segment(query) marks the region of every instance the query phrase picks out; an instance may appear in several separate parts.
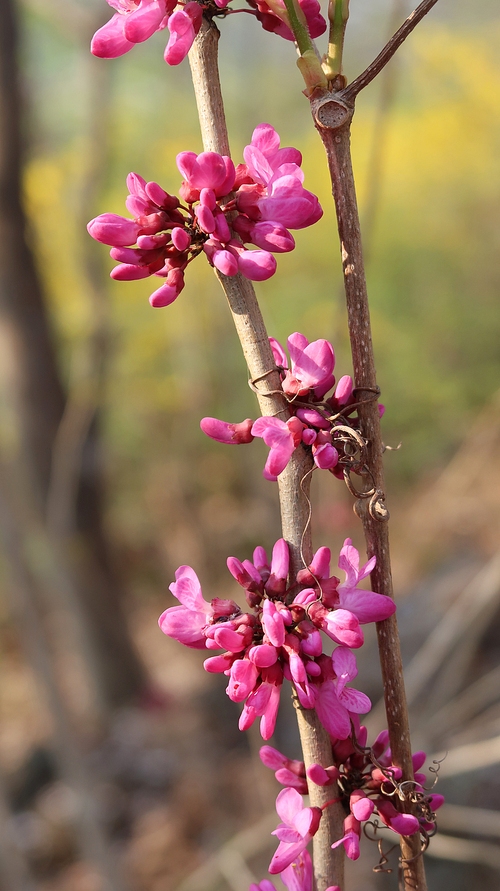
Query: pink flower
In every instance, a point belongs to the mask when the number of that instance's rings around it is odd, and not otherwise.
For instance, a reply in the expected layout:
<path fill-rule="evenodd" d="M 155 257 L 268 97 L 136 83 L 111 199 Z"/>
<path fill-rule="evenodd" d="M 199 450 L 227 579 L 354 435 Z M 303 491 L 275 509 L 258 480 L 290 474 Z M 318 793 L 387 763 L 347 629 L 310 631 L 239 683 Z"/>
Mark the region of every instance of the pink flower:
<path fill-rule="evenodd" d="M 248 419 L 238 424 L 231 424 L 212 418 L 203 418 L 200 424 L 202 431 L 216 441 L 223 443 L 229 443 L 238 444 L 251 442 L 254 438 L 250 431 L 254 421 Z"/>
<path fill-rule="evenodd" d="M 213 612 L 211 605 L 204 600 L 197 575 L 190 566 L 181 566 L 175 573 L 176 581 L 170 585 L 171 592 L 181 602 L 182 606 L 172 607 L 163 612 L 159 620 L 159 625 L 164 634 L 174 638 L 187 646 L 195 648 L 206 648 L 206 639 L 202 632 Z"/>
<path fill-rule="evenodd" d="M 276 803 L 277 812 L 283 821 L 272 834 L 276 835 L 280 842 L 277 850 L 273 856 L 269 868 L 270 874 L 278 874 L 299 858 L 318 829 L 322 813 L 319 807 L 304 808 L 301 795 L 294 788 L 286 788 L 279 793 Z"/>
<path fill-rule="evenodd" d="M 115 58 L 131 50 L 135 44 L 145 41 L 155 33 L 169 25 L 170 37 L 165 52 L 165 59 L 169 65 L 177 65 L 185 58 L 201 25 L 203 11 L 197 2 L 187 2 L 183 9 L 175 12 L 176 0 L 107 0 L 117 11 L 110 21 L 97 31 L 91 41 L 91 53 L 102 58 Z"/>
<path fill-rule="evenodd" d="M 265 443 L 271 448 L 263 473 L 265 478 L 272 481 L 276 480 L 278 475 L 285 469 L 295 448 L 300 444 L 302 437 L 303 425 L 297 418 L 292 417 L 286 423 L 275 417 L 261 417 L 256 420 L 251 431 L 253 436 L 263 437 Z"/>
<path fill-rule="evenodd" d="M 313 871 L 311 858 L 307 850 L 304 850 L 299 857 L 281 872 L 281 879 L 289 891 L 312 891 L 313 883 Z"/>
<path fill-rule="evenodd" d="M 175 0 L 107 0 L 108 4 L 118 10 L 109 22 L 99 29 L 94 35 L 91 42 L 91 51 L 94 55 L 104 58 L 114 58 L 127 52 L 137 43 L 142 42 L 167 25 L 168 14 L 175 8 Z"/>
<path fill-rule="evenodd" d="M 365 714 L 371 710 L 371 702 L 365 694 L 352 688 L 346 688 L 347 682 L 353 679 L 357 674 L 356 658 L 346 647 L 337 647 L 334 651 L 330 660 L 325 656 L 320 656 L 318 660 L 321 666 L 322 674 L 317 690 L 316 707 L 320 721 L 332 737 L 342 740 L 347 739 L 351 733 L 351 717 L 361 713 Z"/>
<path fill-rule="evenodd" d="M 140 232 L 141 228 L 137 221 L 109 213 L 105 213 L 94 219 L 89 222 L 87 228 L 90 235 L 96 240 L 107 245 L 124 246 L 135 243 Z"/>
<path fill-rule="evenodd" d="M 338 841 L 331 845 L 332 849 L 337 848 L 340 844 L 344 844 L 346 855 L 350 860 L 357 860 L 359 857 L 359 844 L 361 833 L 361 826 L 358 820 L 353 815 L 349 815 L 344 821 L 344 836 Z"/>
<path fill-rule="evenodd" d="M 184 178 L 179 193 L 186 206 L 181 206 L 178 198 L 167 193 L 155 182 L 148 182 L 133 172 L 126 178 L 130 193 L 125 203 L 133 219 L 102 213 L 87 225 L 92 238 L 112 246 L 110 254 L 119 264 L 111 273 L 111 277 L 120 281 L 138 280 L 155 274 L 166 281 L 150 295 L 150 304 L 155 307 L 167 306 L 175 300 L 184 286 L 184 273 L 189 263 L 202 249 L 210 264 L 228 277 L 239 273 L 251 281 L 266 281 L 276 272 L 277 264 L 273 254 L 293 250 L 294 241 L 284 224 L 278 220 L 258 221 L 247 216 L 243 209 L 233 220 L 242 189 L 257 189 L 257 201 L 266 193 L 266 187 L 254 181 L 246 165 L 240 165 L 237 172 L 231 159 L 214 152 L 180 152 L 177 157 L 177 165 Z M 202 18 L 202 6 L 191 0 L 184 7 L 171 15 L 172 36 L 167 49 L 169 60 L 179 59 Z M 138 6 L 135 0 L 114 0 L 119 10 L 105 29 L 121 27 L 138 39 L 136 14 L 144 24 L 146 12 L 153 13 L 160 0 L 142 0 Z M 303 173 L 295 162 L 284 166 L 293 168 L 294 194 L 290 203 L 285 192 L 282 197 L 285 207 L 295 206 L 296 194 L 309 195 L 302 187 Z M 293 157 L 300 162 L 300 154 L 295 148 L 272 151 L 272 157 Z M 264 127 L 267 142 L 279 144 L 279 135 L 267 123 Z M 330 449 L 321 449 L 321 467 L 331 460 L 331 444 L 327 443 Z M 242 240 L 233 236 L 229 223 L 233 223 Z M 302 215 L 300 225 L 309 225 L 314 221 Z M 247 240 L 257 245 L 256 251 L 245 248 Z M 236 196 L 228 201 L 227 197 L 233 190 Z M 134 29 L 124 26 L 132 22 Z"/>
<path fill-rule="evenodd" d="M 285 352 L 280 345 L 274 338 L 269 338 L 277 364 L 282 366 L 287 372 L 282 384 L 284 392 L 291 396 L 306 395 L 312 390 L 317 398 L 323 397 L 326 392 L 333 387 L 335 380 L 333 373 L 335 365 L 335 357 L 332 345 L 327 340 L 318 340 L 311 343 L 297 331 L 286 339 L 291 361 L 291 367 L 289 371 Z M 316 411 L 310 420 L 314 424 L 329 430 L 329 424 Z M 306 414 L 303 419 L 308 420 Z"/>
<path fill-rule="evenodd" d="M 339 558 L 339 568 L 345 571 L 346 579 L 343 583 L 339 584 L 337 589 L 338 603 L 341 608 L 351 611 L 358 619 L 360 623 L 364 624 L 369 622 L 380 621 L 389 617 L 396 611 L 396 603 L 389 597 L 370 591 L 357 589 L 357 585 L 368 576 L 375 566 L 376 559 L 374 556 L 359 570 L 359 552 L 352 545 L 351 539 L 346 539 Z"/>
<path fill-rule="evenodd" d="M 265 30 L 273 32 L 288 40 L 295 40 L 293 34 L 287 23 L 286 11 L 282 0 L 270 5 L 264 0 L 247 0 L 249 4 L 258 10 L 257 17 Z M 299 0 L 300 6 L 306 18 L 310 35 L 315 38 L 323 34 L 326 29 L 326 23 L 320 12 L 320 6 L 317 0 Z"/>
<path fill-rule="evenodd" d="M 196 2 L 188 2 L 182 9 L 174 12 L 170 17 L 168 21 L 168 25 L 170 33 L 170 37 L 166 47 L 164 57 L 166 62 L 171 65 L 177 65 L 183 60 L 189 51 L 201 25 L 203 13 L 201 6 Z"/>
<path fill-rule="evenodd" d="M 261 737 L 265 740 L 270 739 L 274 732 L 278 711 L 283 675 L 281 667 L 276 663 L 261 670 L 261 683 L 250 694 L 243 708 L 239 723 L 239 729 L 244 730 L 251 726 L 257 717 L 261 717 L 260 728 Z"/>

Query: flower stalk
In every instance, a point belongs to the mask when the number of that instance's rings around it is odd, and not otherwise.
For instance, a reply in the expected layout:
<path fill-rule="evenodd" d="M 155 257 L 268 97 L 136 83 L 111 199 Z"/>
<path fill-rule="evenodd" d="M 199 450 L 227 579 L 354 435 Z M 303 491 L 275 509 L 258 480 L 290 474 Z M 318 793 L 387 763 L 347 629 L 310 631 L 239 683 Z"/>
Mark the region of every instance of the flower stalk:
<path fill-rule="evenodd" d="M 342 74 L 342 63 L 345 32 L 349 15 L 349 0 L 330 0 L 328 14 L 330 25 L 328 52 L 322 66 L 327 78 L 328 82 L 335 82 L 337 78 Z"/>

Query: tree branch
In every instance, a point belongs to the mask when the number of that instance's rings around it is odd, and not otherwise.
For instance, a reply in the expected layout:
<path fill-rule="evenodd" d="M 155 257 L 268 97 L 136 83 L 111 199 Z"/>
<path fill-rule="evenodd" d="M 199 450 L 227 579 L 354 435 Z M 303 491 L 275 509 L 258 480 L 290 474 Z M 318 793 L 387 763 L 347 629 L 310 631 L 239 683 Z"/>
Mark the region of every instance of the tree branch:
<path fill-rule="evenodd" d="M 341 92 L 342 99 L 348 104 L 352 103 L 361 90 L 365 88 L 380 72 L 387 64 L 402 44 L 418 24 L 437 2 L 437 0 L 424 0 L 421 4 L 413 11 L 371 64 Z"/>
<path fill-rule="evenodd" d="M 341 101 L 345 96 L 326 92 L 311 103 L 312 114 L 326 151 L 336 209 L 341 249 L 355 387 L 377 392 L 377 385 L 359 219 L 350 152 L 350 126 L 354 109 Z M 385 503 L 385 489 L 379 412 L 377 400 L 367 400 L 359 406 L 360 431 L 367 444 L 367 477 L 376 492 L 372 499 L 358 499 L 355 509 L 363 523 L 368 557 L 377 556 L 376 566 L 371 575 L 372 589 L 376 592 L 392 597 L 393 593 L 387 520 L 389 516 Z M 393 763 L 403 771 L 403 780 L 414 780 L 408 717 L 396 617 L 392 617 L 377 624 L 377 630 L 387 718 Z M 414 891 L 425 891 L 426 884 L 419 834 L 401 839 L 401 850 L 405 887 Z M 405 811 L 412 812 L 412 803 L 406 800 L 403 804 Z"/>
<path fill-rule="evenodd" d="M 291 415 L 284 395 L 279 392 L 281 385 L 268 337 L 252 283 L 239 274 L 231 277 L 215 272 L 225 292 L 252 379 L 265 375 L 258 383 L 258 399 L 261 412 L 265 416 L 275 415 L 286 421 Z M 218 31 L 212 23 L 204 19 L 189 55 L 205 151 L 214 151 L 224 154 L 230 154 L 217 63 Z M 282 533 L 291 550 L 290 575 L 293 579 L 297 571 L 312 560 L 312 543 L 309 519 L 310 515 L 309 489 L 312 465 L 312 459 L 303 448 L 296 448 L 284 473 L 279 476 L 279 491 L 282 522 Z M 314 863 L 317 891 L 322 891 L 333 885 L 343 886 L 343 846 L 332 852 L 330 845 L 343 835 L 343 808 L 338 802 L 325 810 L 319 830 L 314 839 Z M 320 723 L 314 710 L 303 709 L 298 707 L 297 717 L 306 766 L 315 761 L 325 767 L 332 763 L 332 751 L 329 735 Z M 320 806 L 337 795 L 336 786 L 326 788 L 310 783 L 310 802 L 312 806 Z"/>

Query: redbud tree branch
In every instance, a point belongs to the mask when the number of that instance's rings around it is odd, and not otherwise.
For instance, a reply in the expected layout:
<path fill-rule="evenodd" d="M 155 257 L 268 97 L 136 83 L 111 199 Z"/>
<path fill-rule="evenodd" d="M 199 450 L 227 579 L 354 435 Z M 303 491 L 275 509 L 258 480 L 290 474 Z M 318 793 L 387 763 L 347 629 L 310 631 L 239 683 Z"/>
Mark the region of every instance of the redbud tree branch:
<path fill-rule="evenodd" d="M 353 102 L 359 92 L 367 86 L 382 70 L 416 26 L 439 0 L 424 0 L 419 5 L 407 18 L 372 63 L 353 81 L 343 91 L 343 97 L 346 102 Z"/>
<path fill-rule="evenodd" d="M 285 421 L 290 415 L 288 404 L 281 390 L 280 380 L 261 313 L 252 284 L 240 274 L 231 277 L 215 272 L 225 292 L 252 379 L 262 378 L 257 383 L 259 407 L 263 416 L 274 415 Z M 212 151 L 230 155 L 217 62 L 217 48 L 219 33 L 214 24 L 204 18 L 200 31 L 193 44 L 189 56 L 205 151 Z M 283 536 L 289 545 L 291 557 L 290 575 L 293 579 L 297 571 L 312 560 L 312 545 L 309 518 L 309 489 L 312 460 L 301 446 L 294 450 L 291 460 L 279 479 L 279 491 Z M 332 884 L 343 888 L 343 846 L 332 851 L 331 844 L 342 836 L 344 812 L 340 803 L 335 803 L 325 810 L 313 842 L 314 850 L 313 857 L 317 891 L 323 891 Z M 332 750 L 329 735 L 319 722 L 316 712 L 297 705 L 297 718 L 306 767 L 315 762 L 327 768 L 332 762 Z M 321 806 L 338 795 L 335 786 L 321 787 L 309 782 L 311 806 Z"/>
<path fill-rule="evenodd" d="M 312 114 L 326 151 L 336 209 L 343 268 L 355 386 L 366 392 L 377 392 L 377 385 L 359 219 L 350 150 L 350 127 L 354 109 L 345 99 L 347 89 L 337 94 L 325 91 L 311 99 Z M 376 592 L 392 597 L 393 593 L 387 520 L 389 516 L 385 503 L 385 488 L 382 458 L 383 449 L 377 400 L 365 400 L 359 407 L 360 431 L 367 443 L 366 467 L 368 487 L 376 489 L 374 498 L 358 499 L 355 508 L 363 523 L 368 557 L 377 556 L 376 566 L 371 575 L 372 589 Z M 413 770 L 409 726 L 398 632 L 396 618 L 393 616 L 377 624 L 377 631 L 387 718 L 393 764 L 402 769 L 404 781 L 413 780 Z M 425 891 L 426 885 L 420 838 L 418 833 L 410 837 L 401 837 L 401 854 L 405 890 Z M 406 800 L 400 803 L 405 811 L 411 813 L 413 809 L 412 801 Z"/>

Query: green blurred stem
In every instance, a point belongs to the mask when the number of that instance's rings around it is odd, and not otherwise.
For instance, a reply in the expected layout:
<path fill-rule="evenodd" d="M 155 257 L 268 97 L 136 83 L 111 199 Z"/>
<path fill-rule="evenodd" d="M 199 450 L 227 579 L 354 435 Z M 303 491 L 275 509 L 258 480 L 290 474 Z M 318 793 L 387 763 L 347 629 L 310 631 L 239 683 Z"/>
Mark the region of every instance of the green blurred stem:
<path fill-rule="evenodd" d="M 328 52 L 327 56 L 322 66 L 328 81 L 336 80 L 334 79 L 342 73 L 342 62 L 345 31 L 349 15 L 349 0 L 330 0 L 329 7 L 329 14 L 330 26 Z"/>
<path fill-rule="evenodd" d="M 300 55 L 297 64 L 306 84 L 306 95 L 312 95 L 316 89 L 326 87 L 327 81 L 321 63 L 318 52 L 309 34 L 306 18 L 297 0 L 284 0 L 287 13 L 288 23 L 294 35 Z"/>
<path fill-rule="evenodd" d="M 278 417 L 286 421 L 291 414 L 284 396 L 268 337 L 252 283 L 239 274 L 231 277 L 215 272 L 226 295 L 250 374 L 258 389 L 257 397 L 262 415 Z M 229 155 L 229 145 L 217 61 L 217 49 L 219 33 L 214 24 L 204 19 L 189 55 L 195 93 L 199 114 L 204 150 Z M 283 535 L 289 546 L 291 554 L 290 577 L 312 560 L 312 547 L 309 492 L 313 458 L 302 448 L 298 448 L 278 481 Z M 343 889 L 343 846 L 332 851 L 331 844 L 343 835 L 344 810 L 339 802 L 324 810 L 319 830 L 313 841 L 316 890 L 323 891 L 334 884 Z M 299 729 L 306 767 L 315 761 L 325 767 L 332 764 L 332 751 L 329 735 L 319 722 L 315 710 L 304 709 L 296 703 Z M 311 805 L 320 807 L 338 794 L 337 786 L 321 787 L 310 782 L 309 787 Z"/>
<path fill-rule="evenodd" d="M 301 55 L 308 51 L 314 51 L 314 45 L 308 31 L 306 18 L 297 0 L 284 0 L 291 29 Z"/>

